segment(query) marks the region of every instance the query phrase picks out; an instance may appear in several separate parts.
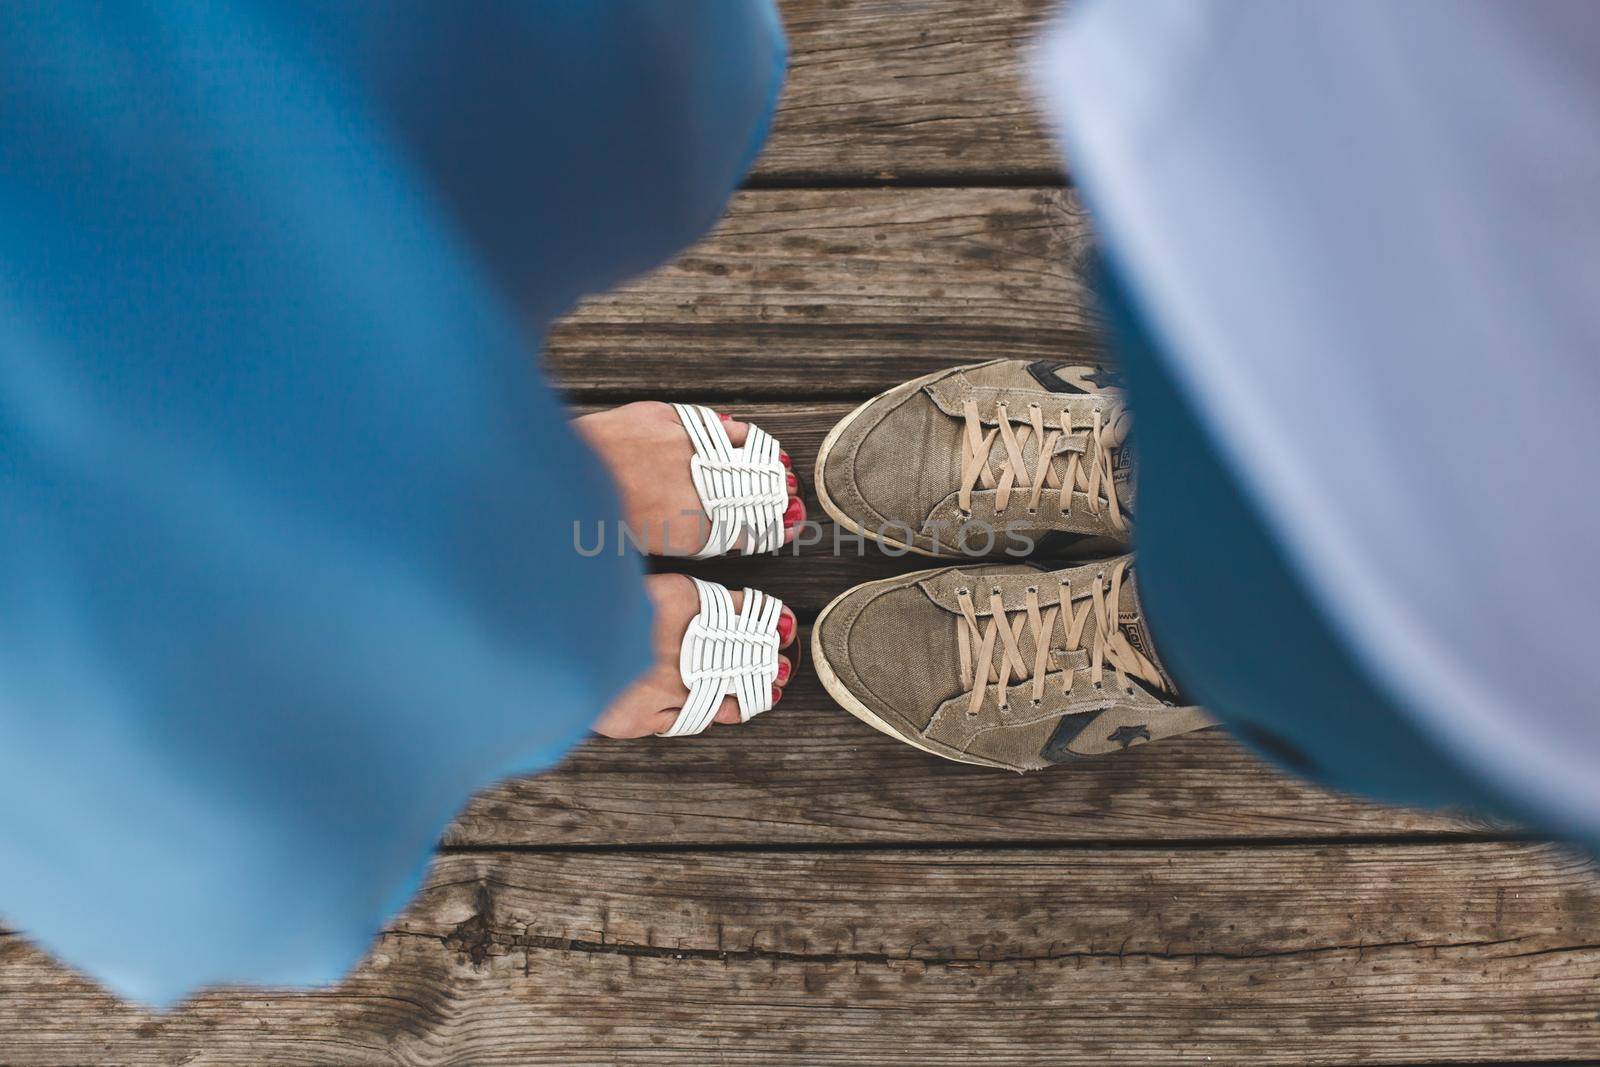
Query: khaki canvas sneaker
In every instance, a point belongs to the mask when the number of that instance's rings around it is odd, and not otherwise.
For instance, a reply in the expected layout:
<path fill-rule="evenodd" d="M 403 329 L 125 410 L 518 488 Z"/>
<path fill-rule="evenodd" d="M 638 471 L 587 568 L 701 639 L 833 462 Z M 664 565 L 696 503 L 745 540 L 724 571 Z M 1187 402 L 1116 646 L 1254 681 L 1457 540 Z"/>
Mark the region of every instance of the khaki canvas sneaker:
<path fill-rule="evenodd" d="M 1202 709 L 1181 705 L 1174 685 L 1151 646 L 1133 578 L 1131 556 L 1054 570 L 1018 563 L 982 563 L 928 570 L 859 585 L 832 601 L 814 624 L 812 648 L 817 670 L 828 691 L 844 708 L 874 728 L 931 753 L 961 762 L 1025 771 L 1126 748 L 1214 725 Z"/>
<path fill-rule="evenodd" d="M 893 388 L 860 406 L 829 433 L 819 451 L 814 484 L 826 513 L 845 528 L 889 546 L 930 555 L 1087 555 L 1125 550 L 1129 542 L 1133 490 L 1131 460 L 1123 446 L 1130 423 L 1116 371 L 1086 363 L 1001 360 L 943 370 Z"/>

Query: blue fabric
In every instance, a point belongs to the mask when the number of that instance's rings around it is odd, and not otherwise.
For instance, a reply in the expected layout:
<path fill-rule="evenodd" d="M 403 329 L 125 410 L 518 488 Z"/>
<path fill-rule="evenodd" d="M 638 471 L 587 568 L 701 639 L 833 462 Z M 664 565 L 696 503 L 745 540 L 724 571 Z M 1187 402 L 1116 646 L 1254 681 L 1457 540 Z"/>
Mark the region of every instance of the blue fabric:
<path fill-rule="evenodd" d="M 1135 410 L 1140 481 L 1135 532 L 1141 595 L 1163 658 L 1189 698 L 1204 704 L 1238 737 L 1268 759 L 1324 785 L 1397 803 L 1468 808 L 1493 815 L 1509 815 L 1513 807 L 1477 776 L 1467 773 L 1395 706 L 1392 697 L 1361 669 L 1295 574 L 1174 380 L 1117 271 L 1103 266 L 1097 289 Z"/>
<path fill-rule="evenodd" d="M 637 559 L 574 553 L 571 523 L 615 517 L 614 492 L 536 372 L 541 331 L 572 300 L 656 263 L 711 225 L 762 138 L 785 62 L 781 31 L 769 0 L 589 0 L 585 3 L 96 5 L 58 2 L 0 6 L 0 831 L 0 916 L 123 994 L 163 1003 L 210 982 L 314 983 L 337 978 L 416 883 L 438 831 L 476 788 L 556 760 L 647 658 L 648 617 Z"/>

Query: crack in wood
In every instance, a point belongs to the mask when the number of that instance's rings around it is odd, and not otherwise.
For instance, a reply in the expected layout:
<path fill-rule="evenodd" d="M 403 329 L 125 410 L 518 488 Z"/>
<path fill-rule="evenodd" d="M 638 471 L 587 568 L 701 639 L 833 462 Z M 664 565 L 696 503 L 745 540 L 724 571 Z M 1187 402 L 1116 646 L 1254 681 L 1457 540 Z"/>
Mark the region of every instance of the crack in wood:
<path fill-rule="evenodd" d="M 1244 962 L 1353 952 L 1364 958 L 1367 953 L 1397 950 L 1444 951 L 1477 950 L 1526 941 L 1526 937 L 1456 941 L 1402 940 L 1252 951 L 1124 949 L 1110 950 L 1080 949 L 1034 953 L 1004 953 L 965 955 L 926 955 L 877 952 L 808 952 L 750 947 L 739 949 L 656 945 L 525 933 L 517 934 L 492 928 L 481 914 L 475 914 L 447 934 L 391 929 L 384 935 L 435 940 L 467 957 L 476 966 L 493 956 L 532 951 L 577 952 L 639 958 L 731 962 L 781 962 L 814 965 L 852 965 L 893 966 L 907 964 L 951 968 L 1090 960 L 1199 962 L 1205 960 Z M 1581 943 L 1507 954 L 1503 958 L 1600 951 L 1600 944 Z"/>

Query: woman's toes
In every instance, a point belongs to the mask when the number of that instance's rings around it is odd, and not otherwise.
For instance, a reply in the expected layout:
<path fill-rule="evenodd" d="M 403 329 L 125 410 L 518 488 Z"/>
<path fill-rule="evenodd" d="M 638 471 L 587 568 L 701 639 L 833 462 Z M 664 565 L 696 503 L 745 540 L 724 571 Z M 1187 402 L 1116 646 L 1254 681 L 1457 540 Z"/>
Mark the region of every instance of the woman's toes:
<path fill-rule="evenodd" d="M 779 655 L 776 683 L 780 687 L 786 685 L 790 679 L 792 674 L 792 663 L 787 659 L 789 658 Z"/>
<path fill-rule="evenodd" d="M 781 611 L 777 627 L 780 644 L 780 648 L 789 646 L 793 642 L 797 629 L 797 619 L 793 612 L 788 607 L 784 607 Z"/>
<path fill-rule="evenodd" d="M 784 533 L 783 542 L 787 544 L 794 539 L 800 527 L 806 520 L 807 511 L 804 502 L 799 478 L 792 469 L 787 469 L 785 481 L 788 503 L 784 517 Z M 788 458 L 786 453 L 780 453 L 786 468 L 790 468 L 792 463 Z"/>
<path fill-rule="evenodd" d="M 788 544 L 794 540 L 806 518 L 807 512 L 803 501 L 798 496 L 790 498 L 783 520 L 784 531 L 782 544 Z"/>

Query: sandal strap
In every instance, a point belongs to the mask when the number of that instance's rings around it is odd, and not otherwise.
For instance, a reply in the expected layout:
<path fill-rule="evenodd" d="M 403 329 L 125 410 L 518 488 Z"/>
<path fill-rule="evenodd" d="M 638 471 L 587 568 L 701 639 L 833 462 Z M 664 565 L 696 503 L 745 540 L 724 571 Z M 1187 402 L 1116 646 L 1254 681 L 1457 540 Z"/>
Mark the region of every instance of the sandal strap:
<path fill-rule="evenodd" d="M 742 609 L 736 612 L 730 592 L 722 586 L 691 577 L 700 599 L 700 612 L 690 621 L 682 642 L 679 670 L 689 694 L 675 722 L 659 736 L 684 736 L 700 733 L 711 723 L 724 696 L 736 694 L 743 723 L 772 707 L 772 690 L 778 674 L 779 645 L 778 624 L 783 605 L 779 599 L 745 587 Z"/>
<path fill-rule="evenodd" d="M 782 545 L 784 513 L 788 503 L 785 470 L 779 458 L 779 443 L 759 427 L 750 425 L 745 445 L 735 449 L 719 416 L 708 407 L 674 403 L 675 410 L 688 433 L 696 454 L 691 459 L 692 480 L 711 525 L 707 542 L 695 558 L 702 559 L 730 552 L 744 534 L 744 554 L 773 551 Z"/>

